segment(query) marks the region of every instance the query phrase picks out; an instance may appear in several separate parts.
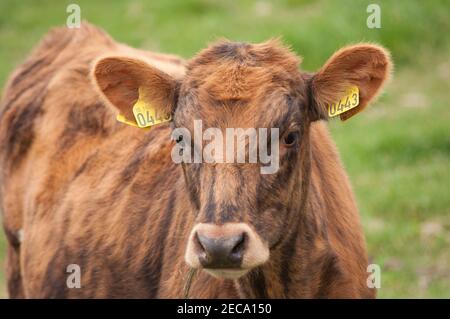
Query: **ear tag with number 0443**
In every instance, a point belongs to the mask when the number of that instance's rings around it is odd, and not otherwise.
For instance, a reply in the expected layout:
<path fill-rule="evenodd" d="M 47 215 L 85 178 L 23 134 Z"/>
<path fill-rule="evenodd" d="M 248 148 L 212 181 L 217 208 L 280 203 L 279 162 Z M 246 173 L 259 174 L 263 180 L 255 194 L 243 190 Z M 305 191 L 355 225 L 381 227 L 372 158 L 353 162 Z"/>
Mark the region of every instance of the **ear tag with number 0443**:
<path fill-rule="evenodd" d="M 143 129 L 147 130 L 152 126 L 166 122 L 171 121 L 171 114 L 167 114 L 163 113 L 152 107 L 152 105 L 144 100 L 144 95 L 141 89 L 139 89 L 139 98 L 134 105 L 132 110 L 135 118 L 136 122 L 132 121 L 128 119 L 122 114 L 118 114 L 116 118 L 119 122 Z"/>
<path fill-rule="evenodd" d="M 334 117 L 341 114 L 346 112 L 349 110 L 354 108 L 359 105 L 359 91 L 358 87 L 354 86 L 352 87 L 351 87 L 347 90 L 345 95 L 338 101 L 328 106 L 328 113 L 329 117 Z"/>
<path fill-rule="evenodd" d="M 133 113 L 135 117 L 138 127 L 143 128 L 150 127 L 154 125 L 160 124 L 171 120 L 171 114 L 166 114 L 154 108 L 150 103 L 146 102 L 143 98 L 142 90 L 139 88 L 139 98 L 133 107 Z"/>

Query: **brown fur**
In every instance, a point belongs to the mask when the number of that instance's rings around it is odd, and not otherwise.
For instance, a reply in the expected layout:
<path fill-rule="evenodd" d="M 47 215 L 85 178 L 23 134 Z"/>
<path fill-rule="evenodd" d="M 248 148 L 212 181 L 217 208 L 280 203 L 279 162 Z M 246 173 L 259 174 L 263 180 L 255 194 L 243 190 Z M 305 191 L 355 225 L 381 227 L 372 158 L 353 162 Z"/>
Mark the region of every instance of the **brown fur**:
<path fill-rule="evenodd" d="M 2 209 L 8 241 L 7 277 L 10 297 L 178 298 L 182 297 L 189 268 L 183 258 L 190 232 L 196 223 L 247 222 L 270 248 L 270 260 L 238 280 L 216 279 L 201 271 L 193 279 L 189 296 L 201 298 L 257 297 L 265 298 L 374 297 L 375 291 L 366 287 L 367 258 L 356 205 L 350 185 L 324 122 L 318 120 L 322 105 L 342 90 L 340 86 L 334 94 L 325 82 L 333 78 L 326 70 L 334 67 L 332 60 L 315 76 L 299 72 L 296 56 L 275 41 L 254 45 L 223 42 L 213 45 L 192 59 L 187 65 L 176 57 L 139 51 L 117 43 L 96 28 L 84 23 L 81 29 L 57 29 L 47 36 L 24 64 L 17 69 L 7 84 L 0 108 L 0 154 Z M 205 127 L 284 127 L 301 120 L 299 145 L 295 148 L 282 148 L 280 171 L 272 176 L 255 175 L 255 165 L 173 164 L 170 154 L 173 144 L 169 137 L 173 126 L 191 126 L 193 117 L 203 119 Z M 147 97 L 157 107 L 174 113 L 174 123 L 158 125 L 147 132 L 115 122 L 116 106 L 130 118 L 129 109 L 136 99 L 139 85 L 147 89 Z M 66 268 L 70 263 L 81 266 L 81 289 L 68 289 Z M 361 83 L 363 108 L 379 89 L 369 79 L 367 91 Z M 384 75 L 367 70 L 369 78 L 377 81 Z M 23 243 L 18 240 L 19 230 L 24 230 Z M 92 64 L 94 81 L 88 80 Z"/>

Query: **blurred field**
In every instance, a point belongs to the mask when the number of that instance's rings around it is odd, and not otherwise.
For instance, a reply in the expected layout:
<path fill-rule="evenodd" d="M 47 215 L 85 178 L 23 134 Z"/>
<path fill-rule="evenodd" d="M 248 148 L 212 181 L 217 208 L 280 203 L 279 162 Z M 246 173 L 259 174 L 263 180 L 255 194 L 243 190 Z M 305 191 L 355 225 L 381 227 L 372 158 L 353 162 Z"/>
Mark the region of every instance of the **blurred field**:
<path fill-rule="evenodd" d="M 187 0 L 165 1 L 30 1 L 1 0 L 0 5 L 0 87 L 8 75 L 50 27 L 65 24 L 67 4 L 77 2 L 81 7 L 82 18 L 102 27 L 118 40 L 140 48 L 178 54 L 188 58 L 215 39 L 225 37 L 234 40 L 257 42 L 279 36 L 304 58 L 303 69 L 316 71 L 336 49 L 346 44 L 364 41 L 379 42 L 391 50 L 396 66 L 394 78 L 386 92 L 372 108 L 346 122 L 332 121 L 330 125 L 356 192 L 368 243 L 370 256 L 382 269 L 382 286 L 378 293 L 381 298 L 424 297 L 450 298 L 450 125 L 449 88 L 450 74 L 449 1 L 376 1 L 382 9 L 382 29 L 370 29 L 366 28 L 366 6 L 375 1 L 302 1 L 288 0 L 272 2 L 266 1 L 197 1 Z M 0 296 L 6 297 L 4 287 L 4 272 L 0 272 Z M 5 253 L 5 241 L 0 233 L 0 263 Z"/>

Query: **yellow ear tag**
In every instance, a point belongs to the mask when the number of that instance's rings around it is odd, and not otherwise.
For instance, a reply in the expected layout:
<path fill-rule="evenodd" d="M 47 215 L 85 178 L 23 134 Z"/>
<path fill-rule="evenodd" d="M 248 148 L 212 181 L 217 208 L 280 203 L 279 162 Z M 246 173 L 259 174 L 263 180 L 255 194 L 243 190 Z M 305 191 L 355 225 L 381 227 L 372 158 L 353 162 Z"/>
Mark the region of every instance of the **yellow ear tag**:
<path fill-rule="evenodd" d="M 171 121 L 171 114 L 166 114 L 158 111 L 150 104 L 143 99 L 144 94 L 142 92 L 141 87 L 139 90 L 139 98 L 134 105 L 132 110 L 136 121 L 136 123 L 127 119 L 123 114 L 117 114 L 116 120 L 122 123 L 143 129 L 148 130 L 152 126 L 166 122 Z"/>
<path fill-rule="evenodd" d="M 166 122 L 171 121 L 171 114 L 166 114 L 157 110 L 150 104 L 143 99 L 144 94 L 143 94 L 141 89 L 139 89 L 139 98 L 133 107 L 133 113 L 135 117 L 138 127 L 143 128 L 149 127 Z"/>
<path fill-rule="evenodd" d="M 349 110 L 354 108 L 359 105 L 359 91 L 358 87 L 354 86 L 352 86 L 346 91 L 346 95 L 345 95 L 338 101 L 328 106 L 328 113 L 329 117 L 334 117 L 341 114 L 346 112 Z"/>
<path fill-rule="evenodd" d="M 125 116 L 121 114 L 118 114 L 116 118 L 116 120 L 122 123 L 136 127 L 138 127 L 138 125 L 132 121 L 127 120 Z"/>

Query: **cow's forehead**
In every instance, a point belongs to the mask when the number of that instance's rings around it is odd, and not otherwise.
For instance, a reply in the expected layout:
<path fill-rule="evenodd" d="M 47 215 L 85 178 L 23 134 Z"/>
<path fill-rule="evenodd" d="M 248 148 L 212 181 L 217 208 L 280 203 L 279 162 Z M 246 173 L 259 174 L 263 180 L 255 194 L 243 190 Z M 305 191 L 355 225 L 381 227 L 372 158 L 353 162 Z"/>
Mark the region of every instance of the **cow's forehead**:
<path fill-rule="evenodd" d="M 221 42 L 214 44 L 202 51 L 188 63 L 185 81 L 186 86 L 193 88 L 203 88 L 209 90 L 219 98 L 228 98 L 232 99 L 248 97 L 251 93 L 262 86 L 266 86 L 275 84 L 282 85 L 284 81 L 294 80 L 299 73 L 298 66 L 300 61 L 298 57 L 276 40 L 272 40 L 267 42 L 259 44 L 253 44 L 230 42 Z"/>
<path fill-rule="evenodd" d="M 286 111 L 288 97 L 293 87 L 301 87 L 303 83 L 298 67 L 299 63 L 298 57 L 277 41 L 273 40 L 262 44 L 252 44 L 228 42 L 221 42 L 211 46 L 201 52 L 189 63 L 187 73 L 182 86 L 183 109 L 179 117 L 203 119 L 206 125 L 217 126 L 234 126 L 238 125 L 252 127 L 261 125 L 267 126 L 270 117 L 263 114 L 270 112 L 275 116 Z"/>
<path fill-rule="evenodd" d="M 282 119 L 287 119 L 289 114 L 293 117 L 301 115 L 294 113 L 295 109 L 291 102 L 290 96 L 286 94 L 281 90 L 275 90 L 271 93 L 267 93 L 266 98 L 256 99 L 244 99 L 223 101 L 205 102 L 204 96 L 191 96 L 179 105 L 175 116 L 177 124 L 188 127 L 192 126 L 194 120 L 202 120 L 204 129 L 212 127 L 224 129 L 227 128 L 242 128 L 279 127 L 279 124 Z"/>
<path fill-rule="evenodd" d="M 230 62 L 235 62 L 241 65 L 250 66 L 278 65 L 287 68 L 297 68 L 300 60 L 290 49 L 277 40 L 270 40 L 266 42 L 258 44 L 253 44 L 237 42 L 220 41 L 211 45 L 207 48 L 199 52 L 194 58 L 189 61 L 187 68 L 189 72 L 201 66 L 215 65 Z"/>

